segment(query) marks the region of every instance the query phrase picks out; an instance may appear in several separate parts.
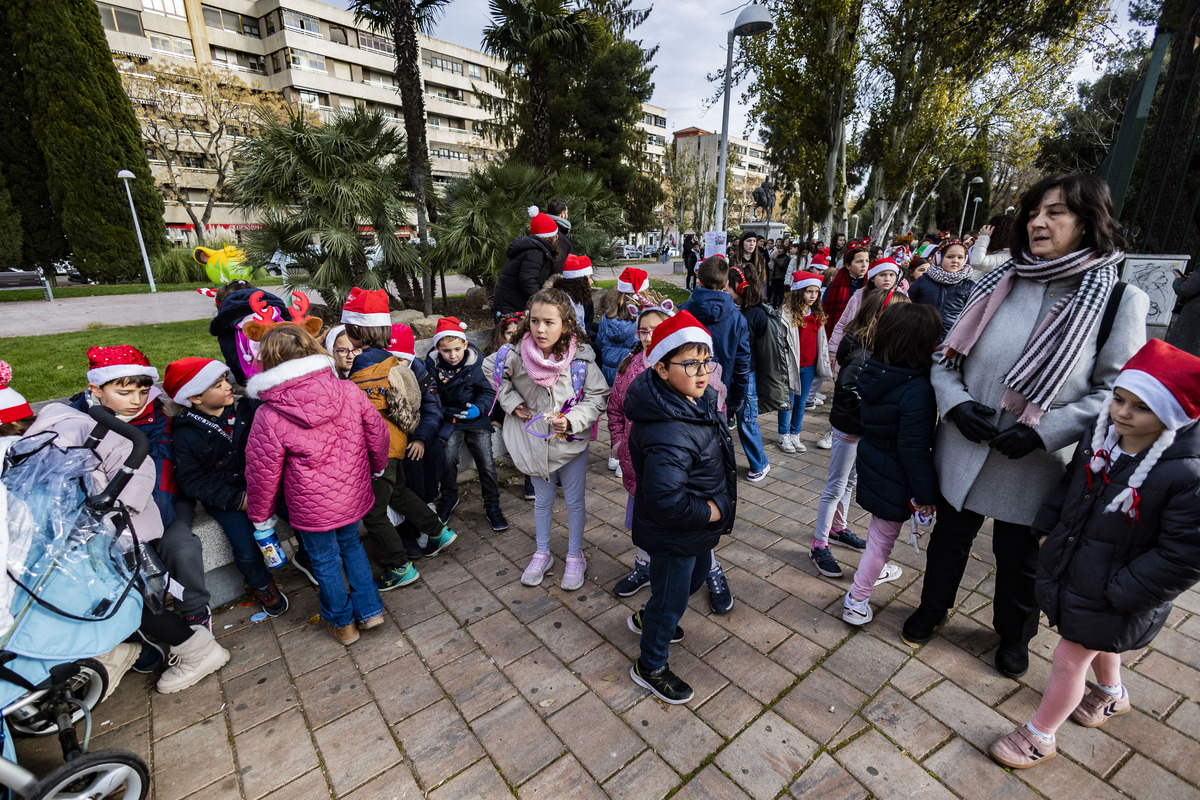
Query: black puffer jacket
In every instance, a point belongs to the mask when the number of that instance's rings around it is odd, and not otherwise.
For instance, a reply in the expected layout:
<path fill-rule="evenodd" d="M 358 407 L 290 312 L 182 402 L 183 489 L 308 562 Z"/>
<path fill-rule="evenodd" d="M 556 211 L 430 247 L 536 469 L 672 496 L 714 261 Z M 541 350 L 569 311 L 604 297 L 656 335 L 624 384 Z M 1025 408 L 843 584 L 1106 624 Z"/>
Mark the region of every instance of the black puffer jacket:
<path fill-rule="evenodd" d="M 557 250 L 545 239 L 533 236 L 520 236 L 509 244 L 506 251 L 507 260 L 499 274 L 493 300 L 493 310 L 505 314 L 525 310 L 527 302 L 556 271 Z"/>
<path fill-rule="evenodd" d="M 928 371 L 895 367 L 868 357 L 858 377 L 857 386 L 862 401 L 861 414 L 863 433 L 857 448 L 858 502 L 865 509 L 879 518 L 892 521 L 904 521 L 910 518 L 909 499 L 915 499 L 920 505 L 933 505 L 939 501 L 938 481 L 932 458 L 933 435 L 937 416 L 937 406 Z"/>
<path fill-rule="evenodd" d="M 940 338 L 944 338 L 962 311 L 968 298 L 975 286 L 975 282 L 970 277 L 955 285 L 944 285 L 936 282 L 926 274 L 921 276 L 908 290 L 910 301 L 934 306 L 942 316 L 942 330 Z"/>
<path fill-rule="evenodd" d="M 1094 491 L 1087 486 L 1087 464 L 1093 455 L 1090 446 L 1094 428 L 1090 428 L 1077 448 L 1065 476 L 1034 519 L 1033 532 L 1047 536 L 1040 550 L 1036 589 L 1039 604 L 1062 637 L 1090 649 L 1117 653 L 1147 646 L 1162 627 L 1171 611 L 1173 599 L 1200 580 L 1200 445 L 1200 426 L 1193 422 L 1178 432 L 1176 440 L 1161 456 L 1140 487 L 1136 521 L 1120 513 L 1108 513 L 1103 510 L 1127 485 L 1128 480 L 1146 455 L 1123 456 L 1108 470 L 1107 479 L 1092 474 Z"/>
<path fill-rule="evenodd" d="M 425 361 L 426 370 L 435 380 L 444 416 L 439 429 L 440 438 L 447 439 L 457 430 L 492 430 L 489 413 L 495 398 L 495 392 L 488 377 L 482 372 L 483 356 L 473 344 L 468 343 L 463 359 L 458 365 L 449 366 L 435 348 L 430 350 Z M 456 419 L 454 413 L 467 411 L 470 406 L 475 406 L 480 413 L 472 419 Z"/>
<path fill-rule="evenodd" d="M 858 391 L 857 382 L 860 373 L 871 353 L 859 343 L 856 337 L 844 335 L 838 347 L 837 360 L 839 367 L 830 413 L 830 424 L 839 431 L 846 434 L 857 436 L 862 435 L 861 408 L 862 402 Z"/>
<path fill-rule="evenodd" d="M 723 415 L 717 410 L 717 392 L 710 386 L 694 404 L 673 390 L 650 368 L 632 380 L 625 397 L 625 414 L 632 424 L 628 439 L 629 452 L 637 479 L 633 515 L 633 542 L 653 555 L 700 556 L 714 548 L 722 535 L 731 532 L 736 512 L 737 482 L 733 446 Z M 719 507 L 721 519 L 710 524 L 709 498 Z"/>
<path fill-rule="evenodd" d="M 223 357 L 238 384 L 244 386 L 247 380 L 238 356 L 235 339 L 238 323 L 245 317 L 254 313 L 249 303 L 251 296 L 259 289 L 244 289 L 232 293 L 227 296 L 209 326 L 209 334 L 217 338 Z M 290 319 L 286 303 L 274 294 L 264 291 L 263 299 L 268 306 L 279 309 L 285 320 Z"/>
<path fill-rule="evenodd" d="M 177 485 L 189 497 L 217 510 L 236 510 L 240 508 L 246 492 L 245 461 L 246 442 L 258 402 L 244 397 L 230 407 L 219 417 L 212 417 L 191 408 L 173 419 L 173 439 L 176 467 L 175 472 Z"/>

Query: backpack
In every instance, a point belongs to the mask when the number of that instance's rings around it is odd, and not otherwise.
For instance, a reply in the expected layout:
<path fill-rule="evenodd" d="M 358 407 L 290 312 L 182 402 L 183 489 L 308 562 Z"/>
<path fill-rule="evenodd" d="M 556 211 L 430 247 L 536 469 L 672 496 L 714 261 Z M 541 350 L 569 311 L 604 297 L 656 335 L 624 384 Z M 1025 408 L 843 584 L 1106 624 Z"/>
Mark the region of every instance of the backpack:
<path fill-rule="evenodd" d="M 502 408 L 497 408 L 498 392 L 503 375 L 504 365 L 513 345 L 507 343 L 500 346 L 495 353 L 492 379 L 493 387 L 496 391 L 496 395 L 489 413 L 489 417 L 494 423 L 502 424 L 505 413 Z M 587 368 L 587 361 L 580 359 L 574 359 L 571 363 L 570 374 L 573 388 L 576 393 L 575 397 L 567 402 L 562 409 L 563 414 L 583 399 Z M 598 436 L 598 421 L 592 424 L 589 440 L 596 441 Z M 568 436 L 568 441 L 577 441 L 579 437 Z"/>
<path fill-rule="evenodd" d="M 256 320 L 261 321 L 256 314 L 249 314 L 235 325 L 235 349 L 244 374 L 247 380 L 262 371 L 257 359 L 260 343 L 251 339 L 243 332 L 243 325 L 248 322 Z M 269 307 L 275 322 L 283 322 L 283 316 L 277 307 Z"/>
<path fill-rule="evenodd" d="M 768 321 L 766 333 L 753 342 L 756 367 L 755 381 L 760 410 L 765 412 L 791 408 L 791 395 L 788 377 L 788 329 L 780 311 L 765 303 L 762 307 Z"/>

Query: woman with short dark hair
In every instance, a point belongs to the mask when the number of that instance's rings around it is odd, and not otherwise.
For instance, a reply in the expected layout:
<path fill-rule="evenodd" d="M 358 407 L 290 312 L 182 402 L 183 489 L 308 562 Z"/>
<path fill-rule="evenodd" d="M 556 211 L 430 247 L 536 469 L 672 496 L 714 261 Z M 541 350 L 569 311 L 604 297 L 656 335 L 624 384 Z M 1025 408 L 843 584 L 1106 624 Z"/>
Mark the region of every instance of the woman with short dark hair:
<path fill-rule="evenodd" d="M 1023 195 L 1013 236 L 1011 260 L 985 275 L 972 292 L 943 344 L 931 376 L 943 422 L 936 433 L 935 460 L 943 499 L 928 546 L 927 569 L 919 608 L 905 621 L 901 636 L 912 647 L 929 641 L 954 604 L 974 539 L 987 517 L 993 520 L 992 546 L 997 566 L 992 622 L 1001 639 L 994 661 L 999 672 L 1015 679 L 1028 669 L 1028 643 L 1037 631 L 1038 613 L 1033 584 L 1039 543 L 1030 526 L 1047 492 L 1059 483 L 1074 446 L 1100 412 L 1118 371 L 1146 340 L 1145 322 L 1150 302 L 1143 292 L 1128 285 L 1116 294 L 1125 241 L 1105 183 L 1091 175 L 1058 175 L 1046 178 Z M 1108 330 L 1102 330 L 1110 301 L 1116 302 Z"/>

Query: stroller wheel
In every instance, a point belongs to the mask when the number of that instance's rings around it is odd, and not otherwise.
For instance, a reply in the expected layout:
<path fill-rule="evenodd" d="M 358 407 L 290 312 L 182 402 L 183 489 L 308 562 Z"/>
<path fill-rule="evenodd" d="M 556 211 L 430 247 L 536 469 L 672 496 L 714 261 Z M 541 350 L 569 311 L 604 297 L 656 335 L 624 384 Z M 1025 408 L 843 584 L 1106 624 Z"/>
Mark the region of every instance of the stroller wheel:
<path fill-rule="evenodd" d="M 60 733 L 59 728 L 51 713 L 44 706 L 49 693 L 48 679 L 37 690 L 27 693 L 3 709 L 3 714 L 11 729 L 18 734 L 28 736 L 46 736 Z M 86 706 L 89 711 L 95 708 L 107 691 L 108 677 L 106 670 L 97 660 L 85 658 L 73 662 L 80 669 L 69 681 L 67 687 L 72 695 Z M 76 708 L 70 716 L 73 725 L 83 718 L 84 710 Z"/>
<path fill-rule="evenodd" d="M 38 783 L 38 788 L 27 800 L 64 800 L 82 798 L 89 800 L 143 800 L 148 796 L 149 782 L 149 771 L 143 760 L 134 754 L 119 750 L 103 750 L 85 754 L 57 768 Z"/>

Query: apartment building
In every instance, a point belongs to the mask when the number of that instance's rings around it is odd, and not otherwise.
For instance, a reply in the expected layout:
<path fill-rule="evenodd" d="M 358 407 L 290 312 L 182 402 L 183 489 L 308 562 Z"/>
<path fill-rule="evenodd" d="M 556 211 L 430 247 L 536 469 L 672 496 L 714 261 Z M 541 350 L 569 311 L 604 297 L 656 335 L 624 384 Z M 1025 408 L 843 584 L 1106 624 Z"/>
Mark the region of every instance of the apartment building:
<path fill-rule="evenodd" d="M 760 184 L 768 172 L 768 154 L 765 147 L 762 143 L 730 136 L 728 140 L 729 161 L 733 164 L 732 175 L 734 179 L 756 179 Z M 682 152 L 702 163 L 711 164 L 714 176 L 718 161 L 721 135 L 695 127 L 691 127 L 673 132 L 673 146 L 677 153 Z"/>
<path fill-rule="evenodd" d="M 666 140 L 667 128 L 666 109 L 643 102 L 642 111 L 642 117 L 637 126 L 645 137 L 643 147 L 645 158 L 643 169 L 652 173 L 661 171 L 664 166 L 664 157 L 667 144 Z"/>

